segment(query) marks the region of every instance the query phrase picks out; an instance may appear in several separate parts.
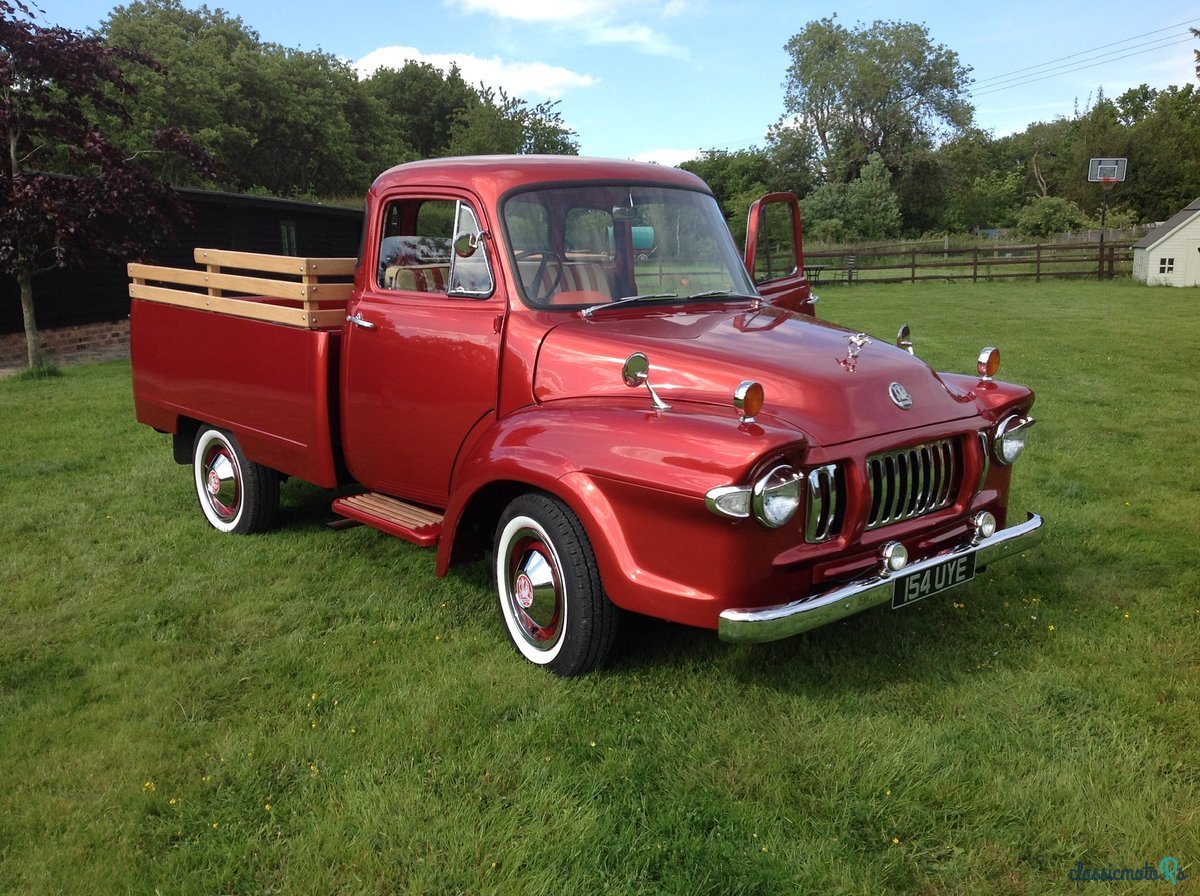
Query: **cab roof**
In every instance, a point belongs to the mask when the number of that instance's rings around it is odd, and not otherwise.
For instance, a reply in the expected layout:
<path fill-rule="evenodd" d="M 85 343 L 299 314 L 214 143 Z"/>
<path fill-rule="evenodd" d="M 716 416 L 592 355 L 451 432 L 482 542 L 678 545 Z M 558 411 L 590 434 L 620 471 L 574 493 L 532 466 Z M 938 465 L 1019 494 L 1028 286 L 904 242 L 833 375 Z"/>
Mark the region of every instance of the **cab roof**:
<path fill-rule="evenodd" d="M 429 159 L 401 164 L 384 172 L 373 182 L 372 191 L 384 191 L 397 186 L 446 187 L 468 188 L 484 198 L 494 200 L 511 191 L 523 187 L 561 183 L 618 182 L 653 184 L 712 192 L 701 178 L 681 169 L 644 162 L 556 155 L 493 155 Z"/>

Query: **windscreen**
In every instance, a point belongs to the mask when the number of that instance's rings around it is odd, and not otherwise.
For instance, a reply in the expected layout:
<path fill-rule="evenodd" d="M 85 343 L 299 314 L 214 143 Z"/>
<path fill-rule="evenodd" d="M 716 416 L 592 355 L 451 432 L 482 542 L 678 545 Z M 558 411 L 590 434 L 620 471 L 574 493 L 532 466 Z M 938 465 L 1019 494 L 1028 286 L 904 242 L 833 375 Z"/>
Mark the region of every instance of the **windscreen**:
<path fill-rule="evenodd" d="M 708 301 L 756 295 L 715 199 L 707 194 L 690 190 L 653 186 L 608 184 L 558 187 L 524 192 L 508 197 L 501 211 L 507 242 L 524 300 L 535 307 L 575 310 L 639 297 L 650 300 Z"/>

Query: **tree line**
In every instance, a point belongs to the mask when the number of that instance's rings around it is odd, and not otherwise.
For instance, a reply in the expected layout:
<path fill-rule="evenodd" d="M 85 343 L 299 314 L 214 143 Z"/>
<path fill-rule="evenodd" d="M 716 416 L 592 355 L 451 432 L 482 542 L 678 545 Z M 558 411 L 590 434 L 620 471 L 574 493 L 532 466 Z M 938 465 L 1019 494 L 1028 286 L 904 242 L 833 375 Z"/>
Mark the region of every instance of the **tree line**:
<path fill-rule="evenodd" d="M 140 0 L 115 8 L 95 32 L 104 43 L 155 57 L 162 70 L 135 67 L 127 74 L 139 97 L 129 122 L 109 121 L 105 130 L 114 142 L 135 152 L 148 135 L 167 127 L 179 127 L 218 161 L 217 184 L 221 189 L 294 197 L 358 196 L 380 170 L 421 157 L 486 153 L 576 153 L 578 144 L 552 101 L 532 104 L 488 86 L 468 84 L 455 66 L 446 73 L 427 63 L 409 61 L 398 69 L 381 69 L 362 79 L 349 63 L 327 52 L 296 50 L 265 41 L 238 17 L 216 8 L 185 9 L 180 0 Z M 165 156 L 157 168 L 162 177 L 180 185 L 195 181 L 195 174 Z"/>
<path fill-rule="evenodd" d="M 139 0 L 117 8 L 89 35 L 41 23 L 41 11 L 26 0 L 0 0 L 0 133 L 7 151 L 0 156 L 0 270 L 19 282 L 32 366 L 41 359 L 33 311 L 33 280 L 40 272 L 74 263 L 87 246 L 131 258 L 170 238 L 170 222 L 185 213 L 167 185 L 209 185 L 232 191 L 307 198 L 355 197 L 379 171 L 415 158 L 486 153 L 577 153 L 579 143 L 553 102 L 533 104 L 486 85 L 469 85 L 459 72 L 413 61 L 361 77 L 349 63 L 323 51 L 301 51 L 265 41 L 238 17 L 206 6 L 188 10 L 179 0 Z M 1099 91 L 1070 116 L 1032 124 L 1021 133 L 998 137 L 974 125 L 969 72 L 954 51 L 933 41 L 924 25 L 882 21 L 846 28 L 835 16 L 810 22 L 790 40 L 782 115 L 761 146 L 735 152 L 711 150 L 682 166 L 702 176 L 715 191 L 735 232 L 743 228 L 748 204 L 761 193 L 786 189 L 801 195 L 809 239 L 844 242 L 1010 226 L 1033 236 L 1084 225 L 1108 199 L 1108 221 L 1115 225 L 1164 219 L 1200 194 L 1200 93 L 1193 84 L 1156 90 L 1144 85 L 1110 99 Z M 1128 158 L 1128 179 L 1108 195 L 1085 178 L 1091 157 Z"/>
<path fill-rule="evenodd" d="M 792 60 L 785 83 L 784 114 L 761 146 L 734 152 L 712 150 L 682 165 L 710 182 L 735 227 L 752 198 L 766 190 L 789 190 L 801 195 L 807 234 L 815 240 L 847 243 L 1008 227 L 1029 238 L 1085 227 L 1097 219 L 1106 200 L 1109 227 L 1165 220 L 1200 195 L 1200 91 L 1195 84 L 1155 89 L 1143 84 L 1111 99 L 1100 88 L 1080 107 L 1049 122 L 1035 122 L 1019 133 L 998 137 L 974 124 L 969 98 L 970 74 L 953 51 L 932 41 L 925 26 L 881 21 L 848 29 L 832 17 L 810 23 L 786 44 Z M 1087 181 L 1088 160 L 1095 158 L 1128 158 L 1127 181 L 1109 190 Z M 1200 51 L 1194 51 L 1200 79 Z"/>
<path fill-rule="evenodd" d="M 807 233 L 816 241 L 860 241 L 1010 227 L 1029 237 L 1088 225 L 1107 199 L 1109 224 L 1119 226 L 1165 219 L 1200 194 L 1200 92 L 1194 84 L 1157 90 L 1144 85 L 1110 99 L 1099 89 L 1082 107 L 1049 122 L 1033 122 L 1021 133 L 998 137 L 974 125 L 969 72 L 953 50 L 933 41 L 925 25 L 887 20 L 847 27 L 834 16 L 810 22 L 791 38 L 781 114 L 762 146 L 734 152 L 711 150 L 682 165 L 710 182 L 736 231 L 752 198 L 765 190 L 791 190 L 803 197 Z M 126 75 L 138 98 L 128 121 L 108 119 L 103 131 L 129 153 L 141 151 L 152 133 L 180 128 L 217 161 L 216 187 L 233 191 L 316 198 L 357 196 L 378 171 L 414 158 L 485 153 L 577 153 L 577 139 L 553 102 L 532 104 L 488 86 L 468 84 L 459 71 L 414 61 L 361 78 L 348 62 L 324 51 L 301 51 L 265 41 L 238 17 L 219 9 L 188 9 L 178 0 L 138 0 L 115 8 L 94 34 L 108 46 L 153 57 L 161 67 L 131 66 Z M 1085 180 L 1089 157 L 1128 157 L 1128 180 L 1108 193 Z M 146 159 L 162 178 L 181 185 L 197 183 L 196 170 L 171 154 Z"/>

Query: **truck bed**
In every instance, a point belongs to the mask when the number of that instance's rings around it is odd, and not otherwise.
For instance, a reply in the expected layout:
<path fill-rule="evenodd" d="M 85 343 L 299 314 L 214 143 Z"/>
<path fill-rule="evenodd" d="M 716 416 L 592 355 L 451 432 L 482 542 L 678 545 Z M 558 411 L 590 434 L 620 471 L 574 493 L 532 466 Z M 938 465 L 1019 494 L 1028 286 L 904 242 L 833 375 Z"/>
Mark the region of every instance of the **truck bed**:
<path fill-rule="evenodd" d="M 280 472 L 327 488 L 339 484 L 337 377 L 341 330 L 350 283 L 303 282 L 310 260 L 195 250 L 210 266 L 208 272 L 131 265 L 131 350 L 135 407 L 138 421 L 170 434 L 185 433 L 193 420 L 213 424 L 234 432 L 248 458 Z M 277 272 L 284 263 L 300 271 L 292 280 L 269 280 L 253 274 L 212 271 L 214 254 L 222 265 L 260 271 Z M 354 259 L 324 260 L 336 269 L 342 280 L 353 271 Z M 257 288 L 268 294 L 253 295 L 243 291 Z"/>

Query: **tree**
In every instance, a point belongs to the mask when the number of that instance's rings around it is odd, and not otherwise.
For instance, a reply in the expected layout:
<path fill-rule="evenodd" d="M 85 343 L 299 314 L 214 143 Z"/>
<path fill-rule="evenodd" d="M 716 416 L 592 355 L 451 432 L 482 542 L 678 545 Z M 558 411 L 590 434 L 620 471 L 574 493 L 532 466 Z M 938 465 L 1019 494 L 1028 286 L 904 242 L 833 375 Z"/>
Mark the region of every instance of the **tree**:
<path fill-rule="evenodd" d="M 901 227 L 900 201 L 892 188 L 892 177 L 878 154 L 872 154 L 860 177 L 848 184 L 832 182 L 820 186 L 802 202 L 807 231 L 817 239 L 830 242 L 847 241 L 859 242 L 891 239 L 899 235 Z"/>
<path fill-rule="evenodd" d="M 679 167 L 696 175 L 705 181 L 712 190 L 735 237 L 744 236 L 746 225 L 746 214 L 751 202 L 768 191 L 767 183 L 772 178 L 773 166 L 768 154 L 761 149 L 753 148 L 733 152 L 714 150 L 705 151 L 700 158 L 682 163 Z"/>
<path fill-rule="evenodd" d="M 566 126 L 556 108 L 558 101 L 547 101 L 531 106 L 523 99 L 510 97 L 503 91 L 480 86 L 478 99 L 459 114 L 453 125 L 447 153 L 451 155 L 501 154 L 550 154 L 573 155 L 579 153 L 573 131 Z"/>
<path fill-rule="evenodd" d="M 382 68 L 374 72 L 365 83 L 368 93 L 378 102 L 389 131 L 398 137 L 403 147 L 390 164 L 395 164 L 409 158 L 424 158 L 445 155 L 450 144 L 452 126 L 459 115 L 478 99 L 478 92 L 463 79 L 458 68 L 454 64 L 446 74 L 430 63 L 409 60 L 399 69 Z"/>
<path fill-rule="evenodd" d="M 20 294 L 30 368 L 42 366 L 44 358 L 36 323 L 33 282 L 37 275 L 77 260 L 82 249 L 93 246 L 126 257 L 135 257 L 164 240 L 183 211 L 173 191 L 149 171 L 144 162 L 164 154 L 178 155 L 205 172 L 210 160 L 180 130 L 160 130 L 130 157 L 113 145 L 94 122 L 99 117 L 127 121 L 135 89 L 123 72 L 129 66 L 157 69 L 156 61 L 135 51 L 107 46 L 97 37 L 87 37 L 64 28 L 36 25 L 31 10 L 17 0 L 0 0 L 0 128 L 5 150 L 0 166 L 0 270 L 16 279 Z"/>
<path fill-rule="evenodd" d="M 896 172 L 907 153 L 914 147 L 930 148 L 943 137 L 970 125 L 974 111 L 967 98 L 969 69 L 960 64 L 956 53 L 933 43 L 925 26 L 908 23 L 876 21 L 869 27 L 861 25 L 852 30 L 839 25 L 833 17 L 811 22 L 785 45 L 792 59 L 785 83 L 785 122 L 813 134 L 827 179 L 848 183 L 857 177 L 872 153 L 879 153 L 888 168 Z"/>
<path fill-rule="evenodd" d="M 1035 238 L 1043 238 L 1051 234 L 1070 232 L 1085 227 L 1088 223 L 1087 217 L 1074 202 L 1064 198 L 1055 196 L 1045 196 L 1035 198 L 1024 206 L 1016 215 L 1016 227 L 1019 233 L 1026 237 Z"/>
<path fill-rule="evenodd" d="M 140 0 L 112 10 L 100 33 L 109 45 L 154 55 L 164 68 L 134 67 L 125 74 L 138 91 L 139 101 L 128 122 L 110 122 L 113 140 L 128 145 L 167 125 L 182 127 L 221 161 L 221 187 L 240 191 L 265 191 L 278 195 L 333 195 L 360 192 L 379 169 L 395 162 L 396 132 L 383 127 L 380 107 L 349 64 L 329 53 L 300 51 L 265 42 L 239 18 L 204 6 L 194 10 L 183 7 L 179 0 Z M 163 172 L 177 183 L 192 175 L 179 169 Z"/>

